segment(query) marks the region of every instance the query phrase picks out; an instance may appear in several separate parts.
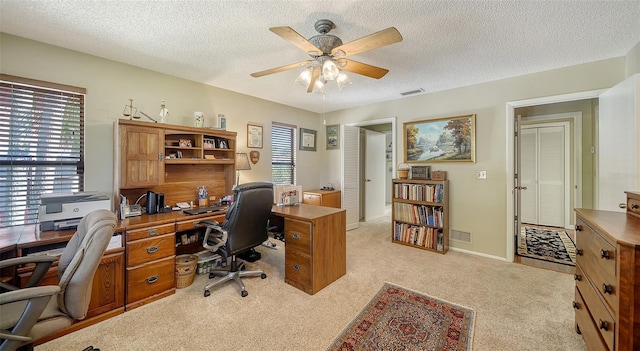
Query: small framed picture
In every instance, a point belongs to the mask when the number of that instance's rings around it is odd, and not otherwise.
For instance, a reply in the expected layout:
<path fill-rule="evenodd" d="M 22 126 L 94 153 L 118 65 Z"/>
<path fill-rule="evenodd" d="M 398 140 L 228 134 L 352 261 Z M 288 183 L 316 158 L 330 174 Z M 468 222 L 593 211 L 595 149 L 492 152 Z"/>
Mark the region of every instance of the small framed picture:
<path fill-rule="evenodd" d="M 329 150 L 335 150 L 340 148 L 340 125 L 329 125 L 327 126 L 326 127 L 326 149 Z"/>
<path fill-rule="evenodd" d="M 314 130 L 304 128 L 300 128 L 300 138 L 299 150 L 306 151 L 316 151 L 316 136 L 317 132 Z"/>
<path fill-rule="evenodd" d="M 247 148 L 263 148 L 263 127 L 259 125 L 247 124 Z"/>

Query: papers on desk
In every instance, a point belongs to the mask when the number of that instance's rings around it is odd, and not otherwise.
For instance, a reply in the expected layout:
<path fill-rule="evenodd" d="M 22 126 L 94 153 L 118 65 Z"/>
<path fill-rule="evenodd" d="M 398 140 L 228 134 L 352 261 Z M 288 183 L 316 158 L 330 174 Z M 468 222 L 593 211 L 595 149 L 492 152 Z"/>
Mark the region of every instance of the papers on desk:
<path fill-rule="evenodd" d="M 274 203 L 280 206 L 296 205 L 301 202 L 302 190 L 302 186 L 290 185 L 276 185 L 274 191 Z"/>

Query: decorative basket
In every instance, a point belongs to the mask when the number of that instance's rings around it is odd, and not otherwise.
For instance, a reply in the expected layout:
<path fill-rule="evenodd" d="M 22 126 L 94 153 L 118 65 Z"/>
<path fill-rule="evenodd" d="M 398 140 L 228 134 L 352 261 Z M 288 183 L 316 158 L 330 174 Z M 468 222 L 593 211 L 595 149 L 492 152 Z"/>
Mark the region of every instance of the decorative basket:
<path fill-rule="evenodd" d="M 399 165 L 398 163 L 397 170 L 398 178 L 403 179 L 407 179 L 409 174 L 410 169 L 409 165 L 404 163 L 400 163 Z"/>
<path fill-rule="evenodd" d="M 189 286 L 193 283 L 196 271 L 198 256 L 190 254 L 184 255 L 178 255 L 176 258 L 176 267 L 175 271 L 176 289 L 184 288 Z"/>

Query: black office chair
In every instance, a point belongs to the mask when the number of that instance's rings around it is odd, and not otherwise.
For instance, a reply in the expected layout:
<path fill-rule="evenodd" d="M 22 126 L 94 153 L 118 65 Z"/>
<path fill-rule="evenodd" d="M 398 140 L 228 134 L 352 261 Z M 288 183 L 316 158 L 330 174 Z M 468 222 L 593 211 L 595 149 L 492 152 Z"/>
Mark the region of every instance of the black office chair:
<path fill-rule="evenodd" d="M 225 221 L 221 224 L 214 221 L 202 221 L 207 227 L 203 241 L 203 247 L 222 256 L 224 262 L 230 254 L 231 261 L 229 270 L 215 270 L 209 273 L 209 279 L 218 278 L 204 288 L 204 297 L 210 296 L 210 288 L 232 279 L 241 287 L 241 296 L 245 298 L 248 294 L 241 280 L 242 277 L 259 276 L 263 279 L 267 277 L 264 271 L 245 271 L 244 262 L 236 260 L 238 255 L 260 245 L 268 239 L 267 226 L 273 203 L 273 184 L 268 182 L 254 182 L 240 185 L 234 189 L 234 202 L 226 214 Z"/>

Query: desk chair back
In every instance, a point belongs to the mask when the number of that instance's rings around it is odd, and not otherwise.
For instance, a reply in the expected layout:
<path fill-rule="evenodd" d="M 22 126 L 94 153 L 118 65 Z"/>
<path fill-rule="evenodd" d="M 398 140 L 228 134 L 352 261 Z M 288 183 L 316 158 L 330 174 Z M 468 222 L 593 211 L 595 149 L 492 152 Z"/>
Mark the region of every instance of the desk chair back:
<path fill-rule="evenodd" d="M 268 235 L 267 226 L 273 204 L 273 187 L 272 183 L 266 182 L 255 182 L 239 185 L 234 190 L 234 204 L 229 208 L 222 226 L 228 233 L 227 249 L 231 255 L 240 253 L 259 245 L 268 239 Z"/>

